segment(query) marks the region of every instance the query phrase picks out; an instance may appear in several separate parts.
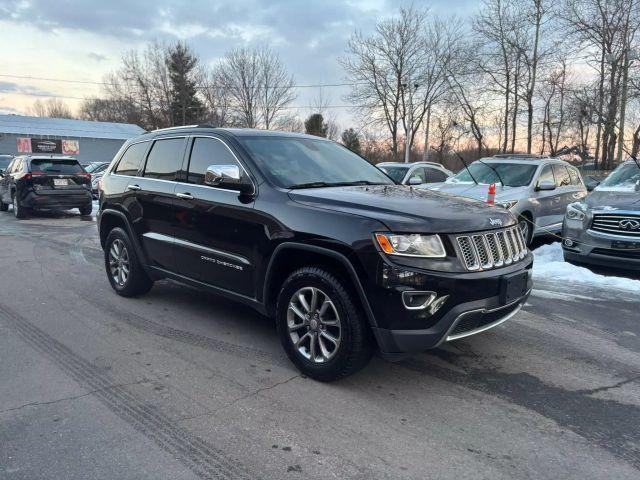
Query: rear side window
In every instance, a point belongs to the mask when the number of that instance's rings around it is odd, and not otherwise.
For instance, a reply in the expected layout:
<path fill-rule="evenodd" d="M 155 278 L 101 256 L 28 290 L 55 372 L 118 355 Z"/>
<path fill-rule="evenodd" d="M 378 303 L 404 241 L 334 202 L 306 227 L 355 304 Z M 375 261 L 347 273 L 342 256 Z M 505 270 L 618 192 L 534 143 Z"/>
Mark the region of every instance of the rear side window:
<path fill-rule="evenodd" d="M 420 178 L 421 183 L 426 183 L 427 181 L 425 173 L 424 168 L 416 168 L 411 172 L 409 178 L 406 180 L 410 180 L 412 178 L 416 177 Z"/>
<path fill-rule="evenodd" d="M 551 165 L 546 165 L 543 169 L 539 176 L 538 180 L 538 184 L 539 184 L 546 181 L 555 184 L 555 180 Z"/>
<path fill-rule="evenodd" d="M 236 165 L 240 166 L 235 157 L 222 141 L 212 138 L 195 138 L 191 152 L 189 164 L 188 183 L 204 184 L 205 173 L 208 167 L 212 165 Z"/>
<path fill-rule="evenodd" d="M 556 180 L 556 186 L 558 187 L 567 186 L 571 185 L 571 178 L 568 171 L 566 167 L 562 165 L 554 164 L 553 169 Z"/>
<path fill-rule="evenodd" d="M 427 181 L 428 183 L 432 183 L 443 182 L 447 179 L 447 175 L 439 169 L 426 167 L 425 169 Z"/>
<path fill-rule="evenodd" d="M 143 142 L 130 145 L 122 157 L 115 170 L 114 173 L 122 175 L 137 176 L 143 160 L 144 154 L 148 146 L 148 142 Z"/>
<path fill-rule="evenodd" d="M 35 173 L 68 174 L 75 174 L 84 173 L 84 170 L 78 162 L 74 160 L 57 160 L 35 159 L 31 161 L 31 172 Z"/>
<path fill-rule="evenodd" d="M 144 177 L 166 180 L 175 181 L 182 166 L 185 138 L 171 138 L 173 139 L 159 140 L 155 141 L 147 158 L 144 174 Z"/>
<path fill-rule="evenodd" d="M 571 184 L 573 185 L 580 186 L 582 185 L 580 178 L 580 176 L 577 171 L 573 168 L 568 168 L 571 180 Z"/>

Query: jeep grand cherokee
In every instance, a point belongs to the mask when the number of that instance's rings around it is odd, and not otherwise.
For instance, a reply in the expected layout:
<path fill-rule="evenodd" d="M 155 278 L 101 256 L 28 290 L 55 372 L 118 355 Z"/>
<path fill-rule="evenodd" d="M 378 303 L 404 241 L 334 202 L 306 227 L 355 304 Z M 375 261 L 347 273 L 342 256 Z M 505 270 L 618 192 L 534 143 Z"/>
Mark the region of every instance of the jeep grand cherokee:
<path fill-rule="evenodd" d="M 346 376 L 365 366 L 376 347 L 386 358 L 395 359 L 491 328 L 517 313 L 530 292 L 532 260 L 513 215 L 504 209 L 487 206 L 481 202 L 396 184 L 381 171 L 339 144 L 312 136 L 278 132 L 196 126 L 160 130 L 126 142 L 102 178 L 98 224 L 107 277 L 117 294 L 129 296 L 147 293 L 156 279 L 169 278 L 200 287 L 245 303 L 275 319 L 281 342 L 291 361 L 305 374 L 324 381 Z"/>

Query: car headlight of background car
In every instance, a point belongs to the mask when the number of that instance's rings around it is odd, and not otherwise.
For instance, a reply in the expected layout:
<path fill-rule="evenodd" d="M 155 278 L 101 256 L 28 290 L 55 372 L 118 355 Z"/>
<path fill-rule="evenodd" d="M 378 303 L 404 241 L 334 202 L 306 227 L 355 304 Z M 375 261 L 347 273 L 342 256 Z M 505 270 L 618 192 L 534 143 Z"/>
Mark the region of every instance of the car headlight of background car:
<path fill-rule="evenodd" d="M 436 235 L 408 234 L 402 235 L 387 233 L 376 233 L 375 237 L 378 244 L 385 253 L 391 255 L 428 258 L 441 258 L 446 257 L 446 253 L 440 237 Z"/>
<path fill-rule="evenodd" d="M 567 206 L 566 218 L 572 220 L 577 220 L 582 221 L 586 216 L 586 212 L 587 208 L 586 205 L 581 202 L 575 202 Z"/>
<path fill-rule="evenodd" d="M 508 210 L 515 206 L 518 202 L 518 200 L 512 200 L 510 201 L 504 201 L 496 202 L 496 206 L 497 205 Z"/>

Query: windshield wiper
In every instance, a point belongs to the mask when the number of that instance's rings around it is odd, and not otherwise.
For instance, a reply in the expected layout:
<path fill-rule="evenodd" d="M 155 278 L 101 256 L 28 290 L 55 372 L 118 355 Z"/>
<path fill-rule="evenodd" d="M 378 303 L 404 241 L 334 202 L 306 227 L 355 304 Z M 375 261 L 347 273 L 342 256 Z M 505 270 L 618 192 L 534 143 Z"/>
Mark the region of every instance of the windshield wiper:
<path fill-rule="evenodd" d="M 332 182 L 327 182 L 319 181 L 297 184 L 292 184 L 286 188 L 293 189 L 316 188 L 329 187 L 352 186 L 357 185 L 383 185 L 383 183 L 369 181 L 367 180 L 358 180 L 356 181 Z"/>
<path fill-rule="evenodd" d="M 492 166 L 486 163 L 479 159 L 476 161 L 489 168 L 495 173 L 498 178 L 500 182 L 503 187 L 506 186 L 500 175 L 497 170 Z"/>

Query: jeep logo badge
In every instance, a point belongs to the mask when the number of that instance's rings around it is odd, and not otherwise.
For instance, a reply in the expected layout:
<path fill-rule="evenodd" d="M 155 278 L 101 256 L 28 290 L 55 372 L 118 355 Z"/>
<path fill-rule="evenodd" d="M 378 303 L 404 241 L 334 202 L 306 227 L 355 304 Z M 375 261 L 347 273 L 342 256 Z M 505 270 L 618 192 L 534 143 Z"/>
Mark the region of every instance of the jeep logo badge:
<path fill-rule="evenodd" d="M 502 226 L 503 224 L 503 223 L 502 219 L 496 218 L 489 218 L 489 223 L 493 226 Z"/>
<path fill-rule="evenodd" d="M 620 229 L 628 231 L 635 231 L 640 230 L 640 222 L 639 220 L 631 219 L 624 219 L 619 221 L 618 225 L 619 225 Z"/>

